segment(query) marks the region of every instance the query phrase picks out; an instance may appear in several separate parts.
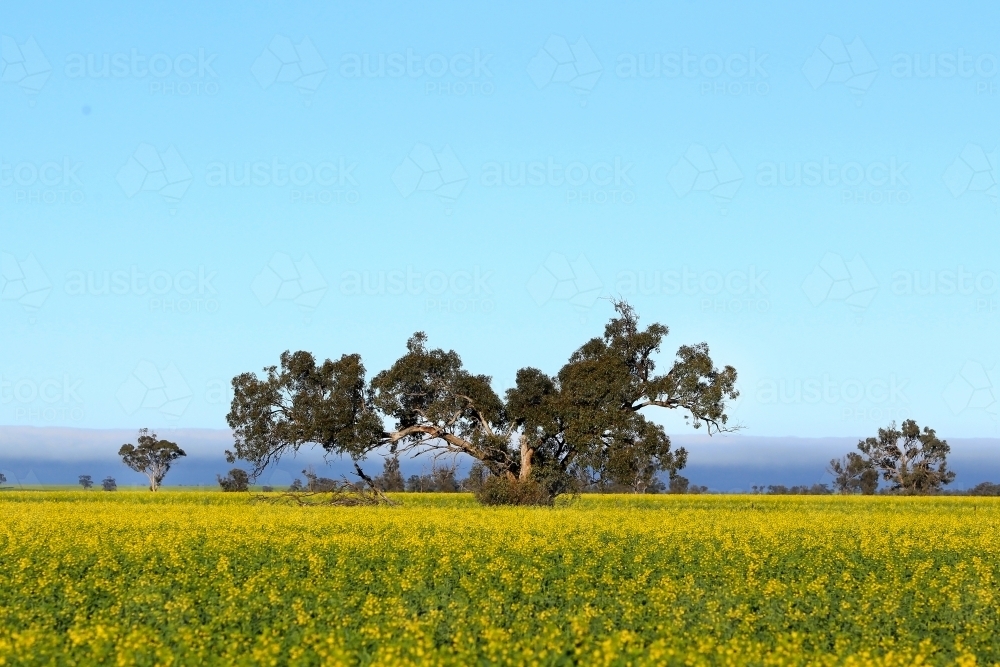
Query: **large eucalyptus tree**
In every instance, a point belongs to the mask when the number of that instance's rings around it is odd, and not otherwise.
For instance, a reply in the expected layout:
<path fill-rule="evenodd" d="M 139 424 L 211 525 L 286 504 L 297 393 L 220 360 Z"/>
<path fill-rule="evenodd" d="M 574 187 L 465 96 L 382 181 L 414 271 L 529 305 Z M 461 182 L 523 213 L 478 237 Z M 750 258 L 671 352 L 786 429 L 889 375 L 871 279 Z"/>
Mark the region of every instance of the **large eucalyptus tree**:
<path fill-rule="evenodd" d="M 254 477 L 285 454 L 316 444 L 332 454 L 350 456 L 355 462 L 382 446 L 396 453 L 465 454 L 481 462 L 495 478 L 540 485 L 549 499 L 570 488 L 582 475 L 635 487 L 640 476 L 664 471 L 673 476 L 687 463 L 684 448 L 674 450 L 663 428 L 646 417 L 651 408 L 681 409 L 696 429 L 704 426 L 709 433 L 731 430 L 725 403 L 737 397 L 735 368 L 728 366 L 719 371 L 713 364 L 706 343 L 680 347 L 670 369 L 657 375 L 655 358 L 669 329 L 657 322 L 641 330 L 636 312 L 626 302 L 614 302 L 616 314 L 605 327 L 604 335 L 586 342 L 554 376 L 532 367 L 518 370 L 514 387 L 501 396 L 492 388 L 490 376 L 469 373 L 456 352 L 428 348 L 426 334 L 418 332 L 408 340 L 405 355 L 368 381 L 360 355 L 350 354 L 320 363 L 308 352 L 282 353 L 279 366 L 266 367 L 262 377 L 246 372 L 233 379 L 234 398 L 227 418 L 235 437 L 235 449 L 227 454 L 231 462 L 240 459 L 250 463 Z"/>

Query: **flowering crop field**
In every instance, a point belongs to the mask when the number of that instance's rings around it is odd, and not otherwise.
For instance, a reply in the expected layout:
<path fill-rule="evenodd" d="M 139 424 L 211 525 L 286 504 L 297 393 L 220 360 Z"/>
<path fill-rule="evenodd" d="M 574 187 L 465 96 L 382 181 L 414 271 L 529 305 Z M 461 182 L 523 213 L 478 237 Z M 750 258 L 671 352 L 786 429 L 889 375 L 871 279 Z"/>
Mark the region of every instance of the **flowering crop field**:
<path fill-rule="evenodd" d="M 0 662 L 6 664 L 642 664 L 995 664 L 1000 662 L 1000 502 L 979 498 L 688 496 L 587 496 L 557 508 L 483 508 L 466 495 L 401 495 L 399 508 L 297 507 L 252 502 L 245 494 L 182 492 L 2 492 L 0 497 Z"/>

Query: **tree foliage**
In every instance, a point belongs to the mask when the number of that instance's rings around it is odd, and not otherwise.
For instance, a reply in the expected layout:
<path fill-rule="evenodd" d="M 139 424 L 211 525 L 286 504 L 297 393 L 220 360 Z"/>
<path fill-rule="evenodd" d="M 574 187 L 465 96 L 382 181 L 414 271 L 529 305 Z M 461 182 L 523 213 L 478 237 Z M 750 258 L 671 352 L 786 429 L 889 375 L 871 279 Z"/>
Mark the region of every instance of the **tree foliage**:
<path fill-rule="evenodd" d="M 894 422 L 887 428 L 879 429 L 877 437 L 870 437 L 859 442 L 858 448 L 867 458 L 873 469 L 879 472 L 884 480 L 890 483 L 890 490 L 904 493 L 917 494 L 937 492 L 955 479 L 955 473 L 947 470 L 946 460 L 950 447 L 947 442 L 938 438 L 934 430 L 926 426 L 922 431 L 914 420 L 910 419 L 903 422 L 898 429 Z"/>
<path fill-rule="evenodd" d="M 428 474 L 412 475 L 406 480 L 405 490 L 411 492 L 429 492 L 448 493 L 457 492 L 462 489 L 462 483 L 456 479 L 456 465 L 442 465 L 434 464 Z"/>
<path fill-rule="evenodd" d="M 469 372 L 456 352 L 429 348 L 426 334 L 419 332 L 409 338 L 404 356 L 366 382 L 366 371 L 359 355 L 351 354 L 319 363 L 309 352 L 282 353 L 279 365 L 265 368 L 263 378 L 248 372 L 233 379 L 234 399 L 227 419 L 234 433 L 234 450 L 226 453 L 230 461 L 247 460 L 255 477 L 280 457 L 315 444 L 332 454 L 349 456 L 356 461 L 382 446 L 394 454 L 468 455 L 481 464 L 495 484 L 539 486 L 545 500 L 574 489 L 580 479 L 622 484 L 637 491 L 645 490 L 659 471 L 673 476 L 687 463 L 684 448 L 674 450 L 662 427 L 648 420 L 647 408 L 680 409 L 693 426 L 714 433 L 730 430 L 725 402 L 737 398 L 735 368 L 715 368 L 706 343 L 680 347 L 669 370 L 658 374 L 656 359 L 668 327 L 655 323 L 641 330 L 637 313 L 626 302 L 614 302 L 616 313 L 602 334 L 581 346 L 554 376 L 532 367 L 517 370 L 514 386 L 501 396 L 493 390 L 490 377 Z"/>
<path fill-rule="evenodd" d="M 405 490 L 405 482 L 401 473 L 398 454 L 394 453 L 390 456 L 384 458 L 383 471 L 379 476 L 375 478 L 376 483 L 383 491 L 390 492 L 400 492 Z"/>
<path fill-rule="evenodd" d="M 78 482 L 86 491 L 93 487 L 93 481 L 91 475 L 79 475 Z"/>
<path fill-rule="evenodd" d="M 834 488 L 838 493 L 850 494 L 859 492 L 865 495 L 871 495 L 876 492 L 879 481 L 879 474 L 870 461 L 857 452 L 851 452 L 840 459 L 832 459 L 827 469 L 830 474 L 834 476 L 833 482 Z"/>
<path fill-rule="evenodd" d="M 115 478 L 108 476 L 101 482 L 103 491 L 117 491 L 117 486 Z"/>
<path fill-rule="evenodd" d="M 338 488 L 342 483 L 331 478 L 320 476 L 311 465 L 302 471 L 307 481 L 303 488 L 306 491 L 314 493 L 321 493 L 330 492 Z"/>
<path fill-rule="evenodd" d="M 234 468 L 229 471 L 225 477 L 217 475 L 217 480 L 223 492 L 240 492 L 249 490 L 250 481 L 247 472 L 239 468 Z"/>
<path fill-rule="evenodd" d="M 130 444 L 125 444 L 120 448 L 119 453 L 125 465 L 135 471 L 146 475 L 149 480 L 150 490 L 156 492 L 175 460 L 187 455 L 176 443 L 159 439 L 157 435 L 144 428 L 139 431 L 136 445 Z"/>

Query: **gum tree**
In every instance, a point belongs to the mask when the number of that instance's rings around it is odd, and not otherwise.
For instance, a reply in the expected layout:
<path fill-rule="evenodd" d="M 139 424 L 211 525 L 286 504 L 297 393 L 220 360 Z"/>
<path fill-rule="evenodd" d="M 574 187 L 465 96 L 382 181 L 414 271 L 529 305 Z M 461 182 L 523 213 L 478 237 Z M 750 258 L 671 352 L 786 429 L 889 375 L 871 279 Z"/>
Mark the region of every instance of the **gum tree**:
<path fill-rule="evenodd" d="M 124 443 L 118 452 L 126 466 L 137 472 L 144 474 L 148 477 L 151 491 L 157 491 L 170 468 L 175 461 L 186 454 L 176 443 L 159 439 L 157 435 L 144 428 L 139 431 L 136 445 Z"/>
<path fill-rule="evenodd" d="M 872 468 L 881 473 L 883 479 L 890 483 L 890 490 L 913 494 L 933 493 L 955 480 L 955 473 L 947 469 L 946 458 L 951 449 L 948 443 L 938 438 L 935 431 L 927 426 L 922 431 L 915 421 L 911 419 L 903 422 L 899 429 L 894 422 L 889 427 L 879 429 L 877 437 L 870 437 L 859 442 L 858 449 L 864 454 Z"/>
<path fill-rule="evenodd" d="M 581 477 L 638 486 L 653 473 L 666 470 L 673 477 L 687 462 L 684 448 L 673 450 L 664 429 L 647 418 L 652 409 L 680 410 L 695 428 L 705 427 L 710 434 L 729 430 L 726 402 L 738 397 L 734 367 L 715 368 L 705 343 L 681 346 L 667 372 L 657 373 L 656 359 L 668 327 L 655 323 L 641 330 L 638 315 L 628 303 L 615 301 L 615 313 L 602 334 L 581 346 L 554 376 L 531 367 L 517 370 L 515 384 L 501 396 L 493 390 L 490 376 L 469 373 L 456 352 L 429 348 L 424 332 L 409 337 L 404 356 L 368 381 L 360 355 L 351 353 L 319 364 L 310 352 L 282 353 L 279 365 L 266 368 L 262 377 L 246 372 L 233 379 L 234 398 L 227 419 L 234 433 L 235 445 L 226 457 L 250 462 L 254 478 L 283 455 L 317 444 L 331 454 L 350 456 L 356 462 L 380 447 L 387 447 L 391 454 L 467 455 L 481 463 L 491 476 L 510 485 L 533 485 L 541 488 L 540 498 L 548 500 L 572 488 Z"/>

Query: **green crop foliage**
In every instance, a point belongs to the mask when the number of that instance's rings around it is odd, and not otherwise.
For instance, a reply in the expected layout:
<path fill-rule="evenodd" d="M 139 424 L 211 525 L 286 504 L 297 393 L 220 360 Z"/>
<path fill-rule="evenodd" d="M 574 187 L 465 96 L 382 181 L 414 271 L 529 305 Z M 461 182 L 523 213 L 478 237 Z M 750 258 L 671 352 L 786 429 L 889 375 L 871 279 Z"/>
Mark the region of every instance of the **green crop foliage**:
<path fill-rule="evenodd" d="M 550 508 L 479 507 L 467 494 L 400 495 L 400 507 L 305 507 L 255 503 L 242 493 L 3 492 L 0 504 L 0 664 L 295 664 L 523 664 L 554 665 L 583 664 L 994 664 L 1000 662 L 1000 501 L 980 498 L 673 496 L 588 496 Z"/>

